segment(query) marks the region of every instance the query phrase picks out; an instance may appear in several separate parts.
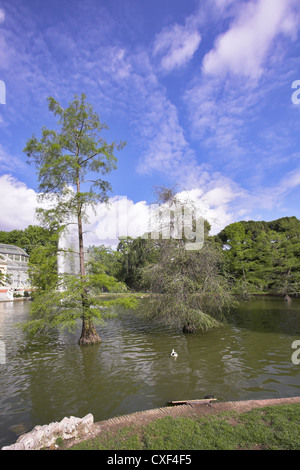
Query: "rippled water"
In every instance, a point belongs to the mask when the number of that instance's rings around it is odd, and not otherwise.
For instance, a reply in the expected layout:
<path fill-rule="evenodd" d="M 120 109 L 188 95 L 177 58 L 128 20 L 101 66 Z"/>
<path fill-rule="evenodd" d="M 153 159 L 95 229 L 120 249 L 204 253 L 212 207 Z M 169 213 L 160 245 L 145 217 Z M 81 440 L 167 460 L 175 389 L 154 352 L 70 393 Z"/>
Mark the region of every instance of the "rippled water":
<path fill-rule="evenodd" d="M 204 334 L 184 335 L 179 331 L 146 324 L 131 313 L 108 321 L 106 326 L 97 328 L 102 340 L 101 344 L 91 347 L 79 347 L 77 343 L 80 332 L 56 332 L 30 342 L 25 337 L 21 330 L 15 328 L 15 324 L 26 319 L 31 302 L 0 303 L 0 339 L 6 343 L 6 365 L 0 365 L 0 447 L 14 442 L 20 433 L 30 430 L 37 424 L 46 424 L 71 415 L 81 417 L 91 411 L 96 421 L 131 412 L 163 406 L 170 400 L 193 399 L 200 398 L 207 394 L 214 394 L 219 401 L 295 396 L 300 394 L 300 365 L 294 365 L 291 360 L 293 340 L 300 339 L 300 299 L 296 299 L 290 306 L 281 299 L 259 298 L 241 306 L 232 314 L 225 326 Z M 169 355 L 173 347 L 178 353 L 178 358 L 174 359 Z"/>

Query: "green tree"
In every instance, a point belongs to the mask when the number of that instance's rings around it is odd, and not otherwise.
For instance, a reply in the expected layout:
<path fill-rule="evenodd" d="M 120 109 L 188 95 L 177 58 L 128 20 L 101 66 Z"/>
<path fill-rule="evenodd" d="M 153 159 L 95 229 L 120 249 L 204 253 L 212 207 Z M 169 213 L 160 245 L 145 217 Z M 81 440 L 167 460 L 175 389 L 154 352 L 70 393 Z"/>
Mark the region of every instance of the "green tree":
<path fill-rule="evenodd" d="M 43 246 L 47 245 L 49 240 L 52 236 L 52 231 L 49 231 L 49 229 L 39 226 L 35 225 L 29 225 L 28 227 L 22 230 L 14 230 L 6 232 L 4 231 L 0 231 L 0 243 L 11 244 L 19 247 L 25 250 L 30 257 L 30 255 L 32 250 L 39 246 Z"/>
<path fill-rule="evenodd" d="M 209 225 L 202 220 L 205 239 L 202 248 L 191 250 L 186 248 L 189 241 L 185 236 L 183 229 L 182 238 L 178 237 L 178 228 L 175 223 L 178 215 L 179 217 L 188 203 L 188 212 L 192 213 L 194 209 L 193 204 L 188 201 L 180 204 L 176 197 L 168 190 L 161 199 L 163 206 L 167 208 L 169 215 L 169 209 L 173 207 L 175 212 L 169 219 L 170 229 L 169 234 L 174 227 L 174 235 L 178 238 L 172 237 L 165 239 L 161 237 L 156 240 L 157 252 L 157 259 L 143 269 L 143 281 L 149 286 L 150 300 L 145 304 L 144 311 L 147 317 L 171 326 L 181 327 L 184 332 L 194 332 L 198 330 L 206 330 L 218 325 L 223 318 L 224 310 L 235 303 L 230 291 L 230 286 L 223 268 L 223 252 L 208 236 Z M 193 225 L 197 226 L 197 220 L 189 220 Z"/>
<path fill-rule="evenodd" d="M 260 221 L 243 221 L 231 224 L 223 229 L 215 238 L 216 242 L 220 244 L 223 248 L 227 264 L 227 269 L 234 280 L 234 285 L 237 292 L 247 296 L 252 293 L 262 291 L 279 294 L 299 293 L 300 285 L 300 221 L 295 217 L 284 217 L 270 222 Z"/>
<path fill-rule="evenodd" d="M 274 221 L 270 224 L 274 229 L 277 228 L 276 236 L 272 241 L 272 258 L 273 270 L 271 278 L 270 289 L 273 292 L 284 295 L 294 294 L 298 294 L 300 290 L 300 222 L 294 217 L 289 218 L 284 218 Z"/>
<path fill-rule="evenodd" d="M 207 240 L 200 250 L 191 251 L 186 250 L 184 244 L 174 240 L 163 240 L 161 244 L 158 262 L 144 268 L 143 275 L 149 286 L 151 297 L 145 308 L 146 316 L 150 318 L 168 325 L 183 328 L 183 332 L 194 332 L 198 330 L 207 330 L 219 324 L 223 319 L 224 310 L 233 305 L 234 301 L 227 278 L 221 272 L 222 254 L 218 248 Z"/>
<path fill-rule="evenodd" d="M 140 237 L 135 238 L 127 237 L 120 237 L 117 249 L 118 253 L 121 255 L 120 260 L 120 266 L 118 276 L 118 278 L 127 284 L 131 289 L 138 290 L 144 289 L 146 287 L 145 280 L 142 275 L 142 270 L 147 264 L 155 262 L 158 258 L 158 250 L 159 244 L 157 244 L 155 240 L 147 239 Z"/>
<path fill-rule="evenodd" d="M 96 284 L 105 286 L 107 290 L 116 288 L 116 281 L 105 274 L 87 276 L 84 248 L 84 234 L 83 225 L 87 218 L 87 209 L 98 203 L 107 201 L 110 184 L 101 177 L 117 167 L 114 152 L 124 146 L 123 142 L 109 144 L 102 136 L 102 131 L 108 127 L 100 121 L 99 116 L 86 101 L 86 97 L 83 93 L 80 98 L 75 95 L 73 100 L 65 110 L 53 97 L 48 98 L 49 109 L 58 119 L 59 130 L 42 129 L 41 140 L 34 136 L 28 141 L 24 150 L 28 157 L 30 163 L 34 163 L 37 169 L 39 184 L 40 200 L 44 203 L 44 207 L 38 209 L 39 218 L 46 227 L 55 220 L 66 229 L 70 223 L 76 223 L 78 230 L 78 241 L 79 273 L 72 276 L 59 276 L 56 288 L 46 289 L 37 296 L 32 310 L 34 319 L 26 326 L 33 331 L 49 326 L 73 325 L 79 317 L 82 321 L 82 329 L 79 345 L 92 344 L 101 341 L 94 325 L 94 319 L 102 319 L 98 301 L 91 293 Z"/>
<path fill-rule="evenodd" d="M 52 289 L 56 289 L 58 281 L 57 258 L 58 245 L 59 231 L 55 229 L 50 229 L 48 233 L 47 241 L 42 244 L 36 244 L 30 248 L 30 254 L 28 266 L 28 272 L 30 284 L 34 289 L 32 293 L 32 297 L 38 294 L 42 295 L 46 291 L 51 291 Z"/>
<path fill-rule="evenodd" d="M 114 251 L 111 247 L 103 246 L 105 245 L 95 246 L 94 245 L 89 247 L 88 252 L 88 260 L 87 269 L 90 274 L 105 274 L 114 278 L 119 279 L 119 274 L 121 263 L 121 255 L 118 251 Z M 101 292 L 104 290 L 100 287 Z"/>

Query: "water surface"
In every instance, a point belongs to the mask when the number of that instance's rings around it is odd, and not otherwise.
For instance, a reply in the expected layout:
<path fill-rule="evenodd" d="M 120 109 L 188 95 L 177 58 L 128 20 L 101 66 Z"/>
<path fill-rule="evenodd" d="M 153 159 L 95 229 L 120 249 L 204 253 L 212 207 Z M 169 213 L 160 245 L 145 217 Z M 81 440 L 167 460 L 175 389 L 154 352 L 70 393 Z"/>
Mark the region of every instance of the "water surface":
<path fill-rule="evenodd" d="M 100 345 L 89 347 L 78 347 L 79 330 L 74 333 L 56 331 L 30 342 L 20 329 L 16 329 L 15 324 L 27 319 L 31 302 L 10 302 L 0 303 L 0 339 L 6 343 L 6 365 L 0 365 L 0 447 L 14 442 L 20 433 L 30 430 L 37 424 L 47 424 L 71 415 L 81 417 L 91 412 L 97 421 L 132 412 L 163 406 L 170 400 L 193 399 L 201 398 L 212 393 L 219 401 L 300 396 L 300 366 L 292 363 L 292 342 L 300 337 L 300 299 L 296 299 L 290 304 L 286 304 L 282 298 L 254 298 L 251 302 L 241 304 L 238 309 L 232 312 L 226 325 L 207 333 L 185 336 L 181 331 L 168 329 L 145 323 L 131 313 L 109 320 L 105 327 L 97 327 L 102 340 Z M 169 356 L 173 347 L 178 353 L 177 360 Z"/>

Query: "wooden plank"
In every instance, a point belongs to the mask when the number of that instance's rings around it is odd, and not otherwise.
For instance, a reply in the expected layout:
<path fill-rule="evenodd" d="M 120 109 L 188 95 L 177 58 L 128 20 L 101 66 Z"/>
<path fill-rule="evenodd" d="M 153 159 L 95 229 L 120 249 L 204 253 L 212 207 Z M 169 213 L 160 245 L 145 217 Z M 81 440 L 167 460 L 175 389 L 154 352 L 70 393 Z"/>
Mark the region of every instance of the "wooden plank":
<path fill-rule="evenodd" d="M 200 399 L 188 400 L 172 401 L 168 401 L 167 404 L 170 405 L 178 405 L 192 403 L 207 403 L 212 401 L 216 401 L 218 399 L 214 398 L 211 398 L 207 399 Z"/>

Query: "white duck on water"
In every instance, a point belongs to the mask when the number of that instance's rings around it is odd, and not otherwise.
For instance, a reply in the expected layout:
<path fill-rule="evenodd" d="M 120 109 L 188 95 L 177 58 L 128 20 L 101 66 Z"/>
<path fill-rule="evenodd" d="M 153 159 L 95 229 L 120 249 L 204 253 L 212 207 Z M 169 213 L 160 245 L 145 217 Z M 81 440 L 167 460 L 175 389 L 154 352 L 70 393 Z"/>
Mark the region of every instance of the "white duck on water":
<path fill-rule="evenodd" d="M 174 350 L 175 349 L 172 349 L 171 356 L 174 357 L 178 357 L 177 351 L 176 353 Z"/>

